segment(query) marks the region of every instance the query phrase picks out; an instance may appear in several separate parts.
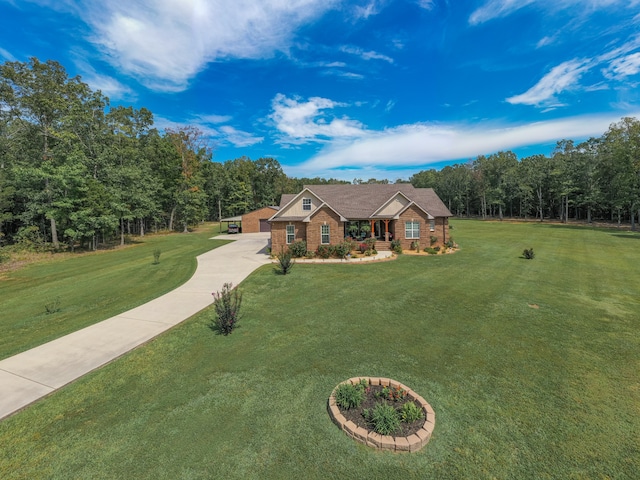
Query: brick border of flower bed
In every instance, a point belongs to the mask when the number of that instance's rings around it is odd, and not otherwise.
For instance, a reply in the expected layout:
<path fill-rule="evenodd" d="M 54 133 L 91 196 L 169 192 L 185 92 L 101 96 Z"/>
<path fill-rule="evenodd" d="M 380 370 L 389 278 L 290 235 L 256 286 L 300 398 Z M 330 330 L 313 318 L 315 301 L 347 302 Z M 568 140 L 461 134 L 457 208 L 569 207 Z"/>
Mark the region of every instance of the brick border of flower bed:
<path fill-rule="evenodd" d="M 371 447 L 381 450 L 397 452 L 415 452 L 421 449 L 429 442 L 435 426 L 435 411 L 425 399 L 403 384 L 392 379 L 376 377 L 353 377 L 336 386 L 329 397 L 328 404 L 329 415 L 334 423 L 350 437 L 359 442 Z M 357 426 L 351 421 L 347 421 L 340 411 L 335 400 L 335 392 L 339 385 L 346 383 L 357 384 L 363 380 L 367 381 L 369 385 L 374 386 L 378 385 L 404 389 L 410 398 L 420 404 L 425 415 L 425 421 L 421 429 L 414 434 L 407 437 L 384 436 Z"/>

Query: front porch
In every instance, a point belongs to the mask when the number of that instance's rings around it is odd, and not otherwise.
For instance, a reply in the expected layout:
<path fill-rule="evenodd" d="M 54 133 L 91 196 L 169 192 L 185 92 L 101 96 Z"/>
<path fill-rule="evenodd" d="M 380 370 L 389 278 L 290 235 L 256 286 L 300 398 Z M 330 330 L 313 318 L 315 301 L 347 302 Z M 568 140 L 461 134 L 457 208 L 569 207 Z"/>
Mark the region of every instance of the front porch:
<path fill-rule="evenodd" d="M 379 242 L 375 245 L 380 245 L 383 243 L 389 243 L 393 238 L 393 233 L 395 230 L 395 220 L 391 219 L 364 219 L 360 220 L 352 220 L 344 223 L 344 238 L 352 238 L 356 240 L 361 241 L 367 238 L 374 238 Z"/>

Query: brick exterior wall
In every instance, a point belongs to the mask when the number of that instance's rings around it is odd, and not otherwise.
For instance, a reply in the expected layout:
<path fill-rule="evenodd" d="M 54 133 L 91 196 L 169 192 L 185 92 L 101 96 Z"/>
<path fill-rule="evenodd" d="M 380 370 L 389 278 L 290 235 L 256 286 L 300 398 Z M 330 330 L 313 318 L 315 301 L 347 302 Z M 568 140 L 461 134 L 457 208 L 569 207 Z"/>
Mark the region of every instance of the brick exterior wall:
<path fill-rule="evenodd" d="M 242 215 L 242 233 L 256 233 L 260 232 L 260 219 L 267 219 L 274 215 L 278 210 L 270 207 L 264 207 L 262 208 Z"/>
<path fill-rule="evenodd" d="M 410 249 L 412 241 L 418 241 L 421 249 L 431 246 L 442 246 L 445 242 L 449 240 L 448 221 L 447 217 L 437 217 L 435 220 L 435 231 L 430 231 L 430 221 L 423 211 L 412 205 L 400 216 L 399 220 L 393 222 L 393 238 L 400 240 L 403 249 Z M 420 239 L 409 239 L 405 238 L 405 221 L 416 221 L 420 222 Z M 435 244 L 431 245 L 430 236 L 435 236 L 439 239 Z"/>
<path fill-rule="evenodd" d="M 321 242 L 321 225 L 326 224 L 330 226 L 330 244 L 335 245 L 344 241 L 344 226 L 337 214 L 327 207 L 324 207 L 312 216 L 310 223 L 296 222 L 271 222 L 271 232 L 272 252 L 278 253 L 283 249 L 287 249 L 286 236 L 286 226 L 292 224 L 295 226 L 295 230 L 296 236 L 295 241 L 305 240 L 307 243 L 307 250 L 312 251 L 316 251 Z"/>
<path fill-rule="evenodd" d="M 288 246 L 286 242 L 286 226 L 292 223 L 295 227 L 295 241 L 303 240 L 307 240 L 306 236 L 307 224 L 302 222 L 271 222 L 271 237 L 272 243 L 271 248 L 273 253 L 275 254 L 279 253 L 282 249 L 286 250 Z"/>
<path fill-rule="evenodd" d="M 329 226 L 330 244 L 335 245 L 341 243 L 344 239 L 344 226 L 339 217 L 334 211 L 326 207 L 324 207 L 311 217 L 311 222 L 306 225 L 306 233 L 307 249 L 310 251 L 316 251 L 321 242 L 321 226 L 325 224 Z"/>

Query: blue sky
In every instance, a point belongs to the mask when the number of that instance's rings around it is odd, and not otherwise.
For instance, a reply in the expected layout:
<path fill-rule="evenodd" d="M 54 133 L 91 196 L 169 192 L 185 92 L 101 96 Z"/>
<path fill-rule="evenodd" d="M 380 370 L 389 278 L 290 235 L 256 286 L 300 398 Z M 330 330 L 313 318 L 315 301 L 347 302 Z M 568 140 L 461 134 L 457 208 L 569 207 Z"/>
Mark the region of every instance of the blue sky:
<path fill-rule="evenodd" d="M 640 0 L 145 0 L 0 0 L 0 61 L 26 61 L 32 56 L 59 61 L 66 69 L 109 97 L 112 103 L 150 108 L 158 128 L 196 125 L 211 138 L 215 162 L 241 157 L 275 157 L 289 176 L 404 179 L 420 170 L 468 160 L 480 155 L 510 149 L 521 155 L 550 154 L 556 141 L 566 138 L 578 141 L 605 133 L 609 125 L 624 116 L 640 116 Z"/>

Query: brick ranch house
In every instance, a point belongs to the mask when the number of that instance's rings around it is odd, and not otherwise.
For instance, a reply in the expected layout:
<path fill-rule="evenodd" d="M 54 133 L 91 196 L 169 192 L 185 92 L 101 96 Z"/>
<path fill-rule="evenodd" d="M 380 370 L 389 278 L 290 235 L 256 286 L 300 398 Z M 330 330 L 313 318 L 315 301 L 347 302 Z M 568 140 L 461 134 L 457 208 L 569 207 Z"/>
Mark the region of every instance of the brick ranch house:
<path fill-rule="evenodd" d="M 319 245 L 337 245 L 347 237 L 360 239 L 374 237 L 378 240 L 376 248 L 380 250 L 388 250 L 392 239 L 399 240 L 403 249 L 409 249 L 415 240 L 423 248 L 431 245 L 431 237 L 437 237 L 436 245 L 443 245 L 449 238 L 448 218 L 453 216 L 434 191 L 429 188 L 415 188 L 410 184 L 368 184 L 364 185 L 308 185 L 298 194 L 287 194 L 282 196 L 279 210 L 269 220 L 271 227 L 271 251 L 278 252 L 295 241 L 306 240 L 308 250 L 315 251 Z"/>

